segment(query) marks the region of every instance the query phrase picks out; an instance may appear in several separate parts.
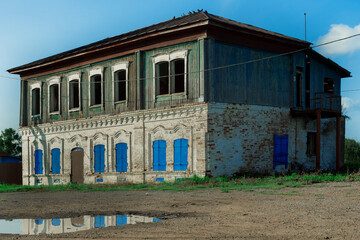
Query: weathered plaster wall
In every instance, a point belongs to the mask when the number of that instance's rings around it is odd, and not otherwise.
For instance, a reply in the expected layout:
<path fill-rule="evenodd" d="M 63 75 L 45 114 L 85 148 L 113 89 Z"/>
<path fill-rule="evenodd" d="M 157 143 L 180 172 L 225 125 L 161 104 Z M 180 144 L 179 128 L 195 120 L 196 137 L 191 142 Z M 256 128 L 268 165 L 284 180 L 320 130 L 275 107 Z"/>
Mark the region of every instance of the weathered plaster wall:
<path fill-rule="evenodd" d="M 171 182 L 177 178 L 188 177 L 196 174 L 201 176 L 205 176 L 205 134 L 207 130 L 207 104 L 193 104 L 176 108 L 166 108 L 123 113 L 118 115 L 105 115 L 86 119 L 61 121 L 50 124 L 42 124 L 35 127 L 24 128 L 20 129 L 22 133 L 23 151 L 23 185 L 48 184 L 62 184 L 70 182 L 71 164 L 71 151 L 78 147 L 84 149 L 84 182 L 90 184 L 97 183 L 97 179 L 102 179 L 103 183 L 113 183 L 124 181 L 136 183 L 155 182 L 158 177 Z M 184 171 L 173 171 L 174 156 L 173 147 L 174 139 L 185 138 L 189 140 L 188 159 L 188 169 Z M 152 142 L 160 139 L 166 140 L 167 144 L 166 156 L 167 160 L 166 172 L 153 171 Z M 115 144 L 125 142 L 128 146 L 128 170 L 125 174 L 116 172 L 115 159 Z M 105 145 L 105 173 L 94 173 L 94 146 L 99 144 Z M 61 174 L 50 174 L 51 160 L 50 153 L 52 148 L 61 148 Z M 34 165 L 34 152 L 38 149 L 43 150 L 44 174 L 35 176 Z"/>

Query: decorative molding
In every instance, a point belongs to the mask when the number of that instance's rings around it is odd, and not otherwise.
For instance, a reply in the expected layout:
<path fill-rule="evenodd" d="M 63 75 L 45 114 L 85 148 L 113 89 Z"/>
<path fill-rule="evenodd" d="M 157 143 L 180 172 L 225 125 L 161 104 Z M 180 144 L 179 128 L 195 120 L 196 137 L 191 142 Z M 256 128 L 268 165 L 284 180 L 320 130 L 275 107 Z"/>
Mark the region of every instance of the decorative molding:
<path fill-rule="evenodd" d="M 207 110 L 207 104 L 198 104 L 194 105 L 190 105 L 174 108 L 142 110 L 131 112 L 126 112 L 119 115 L 103 115 L 86 119 L 70 120 L 61 121 L 50 123 L 46 123 L 37 125 L 36 128 L 32 127 L 24 127 L 19 129 L 22 136 L 30 136 L 34 134 L 38 135 L 41 134 L 54 134 L 63 133 L 71 131 L 81 131 L 96 128 L 119 127 L 125 125 L 130 125 L 141 121 L 150 122 L 161 120 L 167 120 L 185 118 L 193 117 L 204 114 Z"/>

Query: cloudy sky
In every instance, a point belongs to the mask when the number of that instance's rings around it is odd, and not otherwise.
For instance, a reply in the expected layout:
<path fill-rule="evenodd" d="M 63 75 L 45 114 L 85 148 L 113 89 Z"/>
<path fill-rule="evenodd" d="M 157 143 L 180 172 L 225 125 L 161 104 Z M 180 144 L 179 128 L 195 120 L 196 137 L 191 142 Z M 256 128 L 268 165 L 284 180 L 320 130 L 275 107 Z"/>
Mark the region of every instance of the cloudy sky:
<path fill-rule="evenodd" d="M 0 27 L 1 31 L 0 44 L 0 130 L 10 127 L 18 129 L 20 83 L 17 76 L 8 74 L 7 69 L 106 38 L 170 19 L 174 16 L 178 17 L 191 11 L 199 9 L 205 9 L 210 13 L 304 40 L 304 13 L 307 12 L 307 40 L 315 45 L 360 33 L 360 1 L 356 0 L 304 0 L 300 1 L 278 0 L 224 0 L 220 1 L 202 0 L 135 0 L 131 1 L 113 0 L 59 0 L 55 1 L 43 0 L 0 0 Z M 350 117 L 346 126 L 346 137 L 360 140 L 360 88 L 360 36 L 347 40 L 314 49 L 351 71 L 353 77 L 342 80 L 343 102 L 346 115 Z"/>

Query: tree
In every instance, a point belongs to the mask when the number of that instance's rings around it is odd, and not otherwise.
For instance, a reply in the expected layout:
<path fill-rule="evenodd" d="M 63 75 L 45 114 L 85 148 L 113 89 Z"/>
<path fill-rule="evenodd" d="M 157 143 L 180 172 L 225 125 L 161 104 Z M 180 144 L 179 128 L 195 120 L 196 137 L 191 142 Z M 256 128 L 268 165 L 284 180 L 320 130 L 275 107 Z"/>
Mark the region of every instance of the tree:
<path fill-rule="evenodd" d="M 2 131 L 1 130 L 0 139 L 0 151 L 2 151 L 10 154 L 14 156 L 21 156 L 21 136 L 12 128 L 8 128 Z"/>
<path fill-rule="evenodd" d="M 344 155 L 345 161 L 353 162 L 357 162 L 360 161 L 360 144 L 353 139 L 345 139 L 345 150 Z"/>

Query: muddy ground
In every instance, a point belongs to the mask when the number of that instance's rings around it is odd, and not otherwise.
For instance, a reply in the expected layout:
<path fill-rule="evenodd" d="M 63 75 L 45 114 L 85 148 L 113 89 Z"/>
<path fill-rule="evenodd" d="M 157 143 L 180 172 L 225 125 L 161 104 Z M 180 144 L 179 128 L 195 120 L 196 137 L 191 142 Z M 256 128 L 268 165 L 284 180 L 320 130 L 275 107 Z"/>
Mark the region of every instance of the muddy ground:
<path fill-rule="evenodd" d="M 0 193 L 0 218 L 4 219 L 17 218 L 45 218 L 76 217 L 82 215 L 101 215 L 134 214 L 156 217 L 165 220 L 161 222 L 145 223 L 105 228 L 97 228 L 92 230 L 66 234 L 38 236 L 0 235 L 0 239 L 46 239 L 50 238 L 61 239 L 158 239 L 232 239 L 236 238 L 247 239 L 360 239 L 360 184 L 353 182 L 316 184 L 307 187 L 299 188 L 286 188 L 279 190 L 234 191 L 224 192 L 217 190 L 202 190 L 179 192 L 161 191 L 75 192 L 44 192 Z"/>

